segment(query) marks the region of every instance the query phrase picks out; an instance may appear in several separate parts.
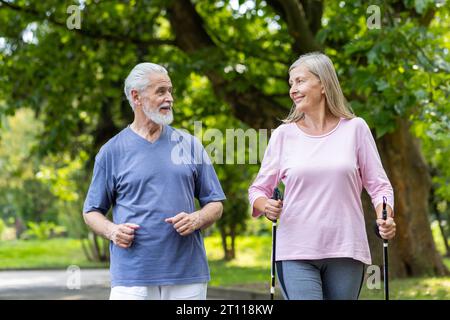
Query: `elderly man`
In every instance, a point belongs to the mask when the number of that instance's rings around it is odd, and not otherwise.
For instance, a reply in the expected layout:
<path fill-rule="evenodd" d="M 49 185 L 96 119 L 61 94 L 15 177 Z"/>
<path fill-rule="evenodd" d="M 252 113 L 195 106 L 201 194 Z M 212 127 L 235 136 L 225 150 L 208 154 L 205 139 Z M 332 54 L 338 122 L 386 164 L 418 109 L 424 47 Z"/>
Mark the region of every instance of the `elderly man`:
<path fill-rule="evenodd" d="M 173 102 L 171 81 L 165 68 L 154 63 L 142 63 L 135 66 L 125 81 L 125 94 L 134 112 L 134 121 L 105 144 L 96 156 L 92 181 L 83 208 L 85 222 L 95 232 L 110 240 L 111 264 L 111 299 L 206 299 L 207 283 L 210 277 L 202 236 L 200 230 L 210 226 L 221 217 L 225 197 L 213 168 L 201 143 L 191 135 L 169 126 L 173 119 L 172 107 Z M 113 223 L 104 216 L 112 205 L 113 209 Z M 194 198 L 198 199 L 202 209 L 195 211 Z"/>

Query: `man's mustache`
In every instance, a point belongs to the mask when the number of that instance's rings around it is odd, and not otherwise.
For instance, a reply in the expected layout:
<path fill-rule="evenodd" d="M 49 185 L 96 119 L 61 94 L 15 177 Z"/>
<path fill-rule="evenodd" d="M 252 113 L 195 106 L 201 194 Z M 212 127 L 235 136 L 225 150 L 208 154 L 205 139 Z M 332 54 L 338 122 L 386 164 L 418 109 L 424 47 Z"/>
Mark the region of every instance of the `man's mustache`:
<path fill-rule="evenodd" d="M 164 108 L 168 108 L 173 109 L 173 105 L 171 104 L 166 104 L 162 105 L 158 107 L 158 111 L 159 111 Z"/>

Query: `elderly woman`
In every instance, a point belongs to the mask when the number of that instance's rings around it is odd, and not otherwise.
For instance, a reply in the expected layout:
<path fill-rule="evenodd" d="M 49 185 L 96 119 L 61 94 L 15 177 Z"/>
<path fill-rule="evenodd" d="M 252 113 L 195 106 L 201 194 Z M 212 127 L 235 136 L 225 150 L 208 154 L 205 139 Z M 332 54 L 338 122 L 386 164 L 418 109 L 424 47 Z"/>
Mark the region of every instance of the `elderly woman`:
<path fill-rule="evenodd" d="M 310 53 L 302 56 L 289 68 L 290 95 L 294 105 L 289 115 L 272 134 L 258 175 L 249 189 L 249 198 L 253 211 L 253 217 L 264 216 L 271 220 L 279 219 L 276 249 L 277 273 L 285 299 L 358 299 L 364 276 L 364 264 L 372 264 L 365 227 L 361 198 L 362 187 L 366 189 L 370 196 L 378 218 L 377 222 L 381 238 L 392 239 L 395 234 L 393 189 L 382 165 L 375 143 L 368 126 L 362 118 L 357 117 L 348 109 L 332 62 L 326 55 L 319 53 Z M 273 191 L 281 180 L 285 186 L 285 201 L 270 199 Z M 387 198 L 388 220 L 382 220 L 382 207 L 383 197 Z"/>

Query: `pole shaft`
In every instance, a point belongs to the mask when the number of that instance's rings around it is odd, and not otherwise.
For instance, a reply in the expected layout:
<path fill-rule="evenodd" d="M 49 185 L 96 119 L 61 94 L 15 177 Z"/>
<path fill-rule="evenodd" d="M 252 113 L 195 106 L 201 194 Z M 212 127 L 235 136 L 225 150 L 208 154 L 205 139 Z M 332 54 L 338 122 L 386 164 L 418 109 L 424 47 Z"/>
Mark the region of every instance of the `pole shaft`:
<path fill-rule="evenodd" d="M 389 280 L 388 269 L 388 241 L 386 240 L 384 240 L 383 246 L 383 250 L 384 270 L 384 286 L 385 300 L 389 300 L 389 283 L 388 278 Z"/>
<path fill-rule="evenodd" d="M 275 273 L 276 267 L 276 238 L 277 224 L 277 220 L 272 220 L 272 247 L 271 268 L 271 280 L 270 299 L 274 301 L 275 285 L 276 277 Z M 275 188 L 273 194 L 272 199 L 277 200 L 282 200 L 282 196 L 280 190 L 277 188 Z"/>
<path fill-rule="evenodd" d="M 277 221 L 273 221 L 272 224 L 272 248 L 271 267 L 271 290 L 270 299 L 274 301 L 275 285 L 275 281 L 276 259 L 275 261 L 276 253 L 276 237 Z"/>
<path fill-rule="evenodd" d="M 384 239 L 383 242 L 383 259 L 384 279 L 384 288 L 385 300 L 389 300 L 389 288 L 388 267 L 388 240 Z M 386 207 L 387 203 L 387 199 L 384 195 L 383 198 L 382 217 L 386 222 L 387 218 L 387 211 Z"/>

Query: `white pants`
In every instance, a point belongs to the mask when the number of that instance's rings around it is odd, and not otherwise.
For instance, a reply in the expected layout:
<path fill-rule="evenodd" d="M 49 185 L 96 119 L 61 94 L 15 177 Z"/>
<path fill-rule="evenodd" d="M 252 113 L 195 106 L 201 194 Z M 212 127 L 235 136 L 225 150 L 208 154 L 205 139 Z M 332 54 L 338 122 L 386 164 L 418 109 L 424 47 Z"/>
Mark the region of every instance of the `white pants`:
<path fill-rule="evenodd" d="M 130 287 L 120 286 L 116 286 L 111 289 L 110 300 L 206 300 L 207 286 L 207 282 L 203 283 L 199 283 L 183 285 L 150 286 L 134 286 Z"/>

